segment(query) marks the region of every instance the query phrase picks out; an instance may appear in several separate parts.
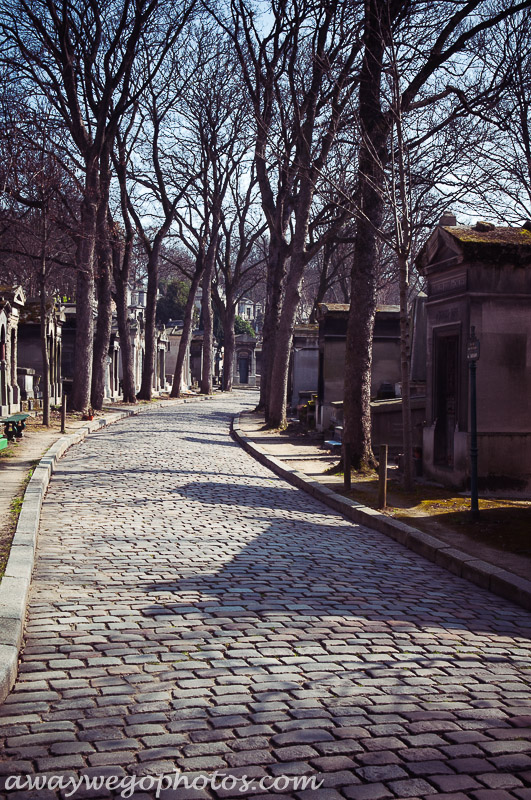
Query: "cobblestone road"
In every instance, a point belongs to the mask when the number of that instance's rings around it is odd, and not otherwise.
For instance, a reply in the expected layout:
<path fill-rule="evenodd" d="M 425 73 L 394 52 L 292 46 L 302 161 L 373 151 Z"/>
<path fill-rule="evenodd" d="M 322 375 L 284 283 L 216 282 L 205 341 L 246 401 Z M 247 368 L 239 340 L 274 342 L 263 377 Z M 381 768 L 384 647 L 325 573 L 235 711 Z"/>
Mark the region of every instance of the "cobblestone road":
<path fill-rule="evenodd" d="M 216 773 L 257 778 L 282 776 L 279 798 L 410 798 L 437 797 L 495 800 L 531 798 L 530 617 L 526 612 L 451 575 L 383 536 L 350 523 L 277 478 L 242 451 L 228 436 L 231 412 L 256 400 L 243 392 L 236 397 L 148 412 L 110 427 L 75 447 L 60 461 L 45 502 L 24 654 L 16 687 L 0 710 L 1 775 L 154 776 L 181 770 L 191 779 Z M 202 788 L 201 779 L 195 789 L 163 790 L 161 798 L 243 796 L 242 784 Z M 320 790 L 296 791 L 286 780 L 315 773 L 325 782 Z M 58 798 L 53 788 L 5 793 L 9 798 Z M 157 794 L 147 779 L 138 785 L 134 797 L 150 798 Z M 74 797 L 114 796 L 108 787 L 79 792 Z M 266 781 L 255 797 L 274 796 Z"/>

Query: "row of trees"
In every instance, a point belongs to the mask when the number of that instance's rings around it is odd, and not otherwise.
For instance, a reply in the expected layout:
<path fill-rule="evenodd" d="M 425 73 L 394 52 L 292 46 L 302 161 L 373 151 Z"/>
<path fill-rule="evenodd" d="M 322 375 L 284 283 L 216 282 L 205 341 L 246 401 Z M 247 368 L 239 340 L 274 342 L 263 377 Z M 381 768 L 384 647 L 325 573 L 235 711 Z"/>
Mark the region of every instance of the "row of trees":
<path fill-rule="evenodd" d="M 231 389 L 235 313 L 239 297 L 263 279 L 266 295 L 260 404 L 271 426 L 285 425 L 289 348 L 302 301 L 314 317 L 318 302 L 331 295 L 352 301 L 348 325 L 344 439 L 349 459 L 357 467 L 374 462 L 370 442 L 370 380 L 373 325 L 378 292 L 391 274 L 397 285 L 402 313 L 402 372 L 406 441 L 408 447 L 408 312 L 413 258 L 422 238 L 449 204 L 461 209 L 474 202 L 474 211 L 516 224 L 531 213 L 529 2 L 508 0 L 315 0 L 251 2 L 244 0 L 72 0 L 1 0 L 2 132 L 3 247 L 15 256 L 22 240 L 40 277 L 36 287 L 42 297 L 75 282 L 77 320 L 74 407 L 99 406 L 103 398 L 103 366 L 110 332 L 111 296 L 115 298 L 124 360 L 124 399 L 134 400 L 126 298 L 133 271 L 140 262 L 146 271 L 146 359 L 140 397 L 151 397 L 157 294 L 161 273 L 173 268 L 190 283 L 174 389 L 177 394 L 184 353 L 192 328 L 194 296 L 201 284 L 205 355 L 201 390 L 212 389 L 213 301 L 224 326 L 225 389 Z M 32 229 L 33 243 L 24 235 L 24 224 Z"/>

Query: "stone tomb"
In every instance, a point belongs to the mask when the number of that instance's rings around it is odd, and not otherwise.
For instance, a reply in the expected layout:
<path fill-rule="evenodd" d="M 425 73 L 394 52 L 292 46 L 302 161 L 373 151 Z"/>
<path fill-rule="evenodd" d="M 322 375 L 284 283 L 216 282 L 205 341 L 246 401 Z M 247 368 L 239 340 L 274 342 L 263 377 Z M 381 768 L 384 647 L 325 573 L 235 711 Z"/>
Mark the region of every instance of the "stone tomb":
<path fill-rule="evenodd" d="M 319 307 L 319 355 L 317 429 L 323 431 L 329 428 L 335 416 L 334 402 L 343 400 L 344 386 L 346 337 L 349 309 L 349 305 L 322 303 Z M 377 306 L 373 335 L 373 355 L 371 379 L 371 397 L 396 397 L 400 376 L 400 322 L 398 306 Z"/>
<path fill-rule="evenodd" d="M 164 326 L 162 326 L 156 329 L 155 359 L 153 379 L 153 389 L 155 393 L 165 392 L 168 388 L 166 376 L 166 355 L 169 349 L 170 344 L 168 334 Z"/>
<path fill-rule="evenodd" d="M 28 301 L 21 311 L 18 332 L 18 380 L 23 400 L 28 400 L 34 397 L 42 397 L 43 390 L 42 379 L 43 368 L 42 362 L 41 323 L 40 299 Z M 63 387 L 62 378 L 62 331 L 65 320 L 64 307 L 51 298 L 47 303 L 45 319 L 46 338 L 49 366 L 49 393 L 51 406 L 61 404 Z"/>
<path fill-rule="evenodd" d="M 165 366 L 166 372 L 166 380 L 170 387 L 173 383 L 173 379 L 175 371 L 178 353 L 183 333 L 183 322 L 171 322 L 166 329 L 168 337 L 169 347 L 166 357 L 166 362 Z M 191 383 L 190 370 L 190 346 L 189 343 L 185 353 L 181 377 L 180 391 L 183 392 L 187 391 Z"/>
<path fill-rule="evenodd" d="M 319 366 L 319 343 L 318 336 L 320 327 L 316 324 L 295 324 L 290 362 L 288 384 L 288 404 L 295 409 L 302 402 L 308 399 L 312 394 L 317 393 Z"/>
<path fill-rule="evenodd" d="M 17 381 L 17 346 L 19 317 L 26 300 L 22 287 L 0 287 L 0 415 L 4 416 L 18 412 L 20 408 L 20 391 Z"/>
<path fill-rule="evenodd" d="M 472 325 L 480 342 L 480 357 L 477 363 L 477 417 L 480 485 L 493 489 L 531 489 L 531 246 L 531 222 L 522 228 L 497 227 L 481 222 L 473 227 L 457 226 L 451 217 L 448 224 L 438 225 L 417 258 L 418 268 L 427 280 L 426 323 L 427 327 L 426 424 L 423 433 L 424 474 L 447 485 L 466 486 L 470 472 L 470 389 L 467 343 Z"/>
<path fill-rule="evenodd" d="M 105 384 L 105 399 L 112 402 L 121 399 L 120 373 L 121 363 L 120 352 L 121 354 L 120 341 L 116 320 L 113 318 L 112 328 L 110 337 L 108 354 L 106 360 L 106 366 L 104 378 Z"/>
<path fill-rule="evenodd" d="M 253 387 L 257 385 L 255 354 L 255 350 L 257 342 L 256 338 L 246 333 L 235 335 L 235 352 L 233 372 L 233 386 L 251 386 Z"/>

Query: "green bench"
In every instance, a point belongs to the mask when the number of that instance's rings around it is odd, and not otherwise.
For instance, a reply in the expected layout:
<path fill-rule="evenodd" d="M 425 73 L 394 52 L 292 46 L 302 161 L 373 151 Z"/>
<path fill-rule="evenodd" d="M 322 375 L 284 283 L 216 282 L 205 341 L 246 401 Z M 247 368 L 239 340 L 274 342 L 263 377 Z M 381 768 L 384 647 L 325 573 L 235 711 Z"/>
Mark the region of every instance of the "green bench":
<path fill-rule="evenodd" d="M 0 418 L 0 423 L 4 425 L 4 437 L 7 439 L 6 444 L 2 445 L 0 443 L 0 450 L 7 445 L 7 441 L 11 441 L 16 438 L 20 438 L 23 436 L 23 432 L 26 426 L 26 420 L 30 415 L 26 413 L 20 413 Z"/>

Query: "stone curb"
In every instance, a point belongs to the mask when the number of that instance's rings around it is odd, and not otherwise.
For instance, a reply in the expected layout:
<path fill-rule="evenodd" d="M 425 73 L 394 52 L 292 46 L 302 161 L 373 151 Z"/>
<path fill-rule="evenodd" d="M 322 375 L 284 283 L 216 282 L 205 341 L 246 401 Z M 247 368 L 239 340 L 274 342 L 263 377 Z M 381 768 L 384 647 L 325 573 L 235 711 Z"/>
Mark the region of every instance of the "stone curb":
<path fill-rule="evenodd" d="M 203 395 L 195 397 L 184 398 L 143 405 L 124 410 L 111 407 L 104 409 L 112 413 L 87 423 L 74 433 L 63 436 L 54 443 L 40 460 L 26 488 L 4 575 L 0 582 L 0 704 L 4 701 L 16 680 L 19 654 L 23 639 L 25 619 L 36 549 L 42 503 L 57 462 L 71 446 L 80 442 L 89 434 L 120 420 L 152 409 L 213 399 L 214 395 Z"/>
<path fill-rule="evenodd" d="M 288 467 L 278 459 L 267 453 L 264 448 L 252 441 L 240 427 L 240 414 L 233 419 L 232 430 L 233 436 L 243 448 L 265 466 L 292 484 L 308 493 L 354 522 L 366 526 L 386 535 L 447 570 L 526 609 L 531 611 L 531 582 L 450 546 L 433 536 L 422 532 L 387 515 L 337 494 L 333 491 L 296 470 Z"/>

